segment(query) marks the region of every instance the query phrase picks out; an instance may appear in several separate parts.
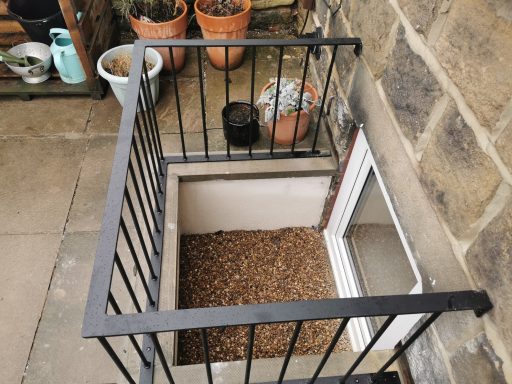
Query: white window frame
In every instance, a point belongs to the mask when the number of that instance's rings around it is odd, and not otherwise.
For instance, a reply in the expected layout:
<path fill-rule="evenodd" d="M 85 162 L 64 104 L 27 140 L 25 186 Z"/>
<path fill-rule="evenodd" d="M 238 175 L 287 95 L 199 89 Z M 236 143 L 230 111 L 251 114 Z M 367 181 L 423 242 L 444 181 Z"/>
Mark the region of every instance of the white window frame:
<path fill-rule="evenodd" d="M 373 168 L 375 175 L 409 261 L 417 282 L 408 294 L 422 294 L 422 280 L 416 264 L 388 195 L 363 131 L 359 130 L 345 174 L 328 224 L 324 232 L 326 242 L 339 297 L 348 298 L 359 297 L 357 277 L 351 266 L 351 259 L 345 247 L 342 237 L 349 224 L 368 176 Z M 421 313 L 416 315 L 402 315 L 397 317 L 375 345 L 373 350 L 390 349 L 395 347 L 398 342 L 404 338 L 421 317 Z M 362 351 L 372 338 L 372 332 L 366 318 L 355 318 L 350 321 L 347 327 L 351 341 L 353 351 Z"/>

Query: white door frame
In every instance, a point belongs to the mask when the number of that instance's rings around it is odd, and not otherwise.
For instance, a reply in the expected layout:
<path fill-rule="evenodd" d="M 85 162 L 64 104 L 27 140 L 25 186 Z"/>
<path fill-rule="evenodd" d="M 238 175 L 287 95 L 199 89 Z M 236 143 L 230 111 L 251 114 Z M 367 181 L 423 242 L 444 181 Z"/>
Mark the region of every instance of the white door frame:
<path fill-rule="evenodd" d="M 348 298 L 359 296 L 357 277 L 351 266 L 351 260 L 342 241 L 337 234 L 344 233 L 350 222 L 353 213 L 370 172 L 373 168 L 377 180 L 409 261 L 417 282 L 408 294 L 422 294 L 422 281 L 416 264 L 390 200 L 363 131 L 359 130 L 345 174 L 328 224 L 324 232 L 326 242 L 339 297 Z M 372 349 L 392 349 L 399 341 L 403 339 L 422 315 L 403 315 L 397 317 Z M 354 351 L 362 351 L 373 336 L 366 318 L 357 318 L 350 321 L 347 327 Z"/>

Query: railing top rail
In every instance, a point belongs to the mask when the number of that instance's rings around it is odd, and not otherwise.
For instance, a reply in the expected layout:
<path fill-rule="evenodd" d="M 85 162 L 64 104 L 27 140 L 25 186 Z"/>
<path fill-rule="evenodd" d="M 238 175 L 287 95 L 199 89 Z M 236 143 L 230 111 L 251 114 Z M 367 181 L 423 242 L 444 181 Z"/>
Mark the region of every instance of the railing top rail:
<path fill-rule="evenodd" d="M 308 46 L 349 45 L 362 46 L 361 40 L 357 38 L 327 38 L 325 39 L 300 39 L 290 40 L 258 39 L 236 40 L 194 40 L 190 39 L 180 40 L 136 40 L 132 54 L 132 61 L 119 132 L 105 208 L 89 291 L 84 320 L 84 327 L 88 328 L 97 322 L 105 313 L 107 306 L 109 289 L 112 277 L 112 271 L 122 209 L 134 127 L 136 117 L 140 86 L 143 70 L 144 51 L 146 47 L 174 46 L 179 47 L 221 47 L 244 46 Z"/>
<path fill-rule="evenodd" d="M 321 46 L 332 46 L 337 45 L 342 46 L 347 45 L 358 46 L 362 46 L 362 42 L 360 38 L 354 37 L 347 38 L 310 38 L 288 39 L 243 39 L 239 40 L 203 39 L 170 39 L 148 40 L 135 40 L 135 49 L 142 47 L 205 47 L 239 47 L 268 46 L 283 47 L 290 46 L 294 47 Z"/>
<path fill-rule="evenodd" d="M 115 252 L 117 245 L 117 239 L 124 197 L 124 193 L 133 137 L 134 124 L 137 112 L 137 105 L 142 74 L 142 66 L 144 55 L 144 49 L 134 49 L 132 55 L 132 62 L 125 100 L 125 107 L 122 113 L 121 121 L 106 202 L 93 269 L 84 319 L 84 324 L 94 324 L 101 316 L 105 315 L 113 269 Z"/>
<path fill-rule="evenodd" d="M 94 324 L 94 327 L 84 327 L 82 337 L 116 336 L 158 332 L 164 332 L 217 327 L 290 322 L 301 320 L 305 321 L 327 319 L 382 316 L 428 313 L 436 313 L 467 310 L 473 310 L 478 316 L 491 309 L 492 305 L 486 291 L 458 291 L 454 292 L 432 293 L 417 295 L 405 295 L 381 296 L 307 301 L 203 308 L 175 310 L 131 314 L 103 317 L 102 322 Z"/>

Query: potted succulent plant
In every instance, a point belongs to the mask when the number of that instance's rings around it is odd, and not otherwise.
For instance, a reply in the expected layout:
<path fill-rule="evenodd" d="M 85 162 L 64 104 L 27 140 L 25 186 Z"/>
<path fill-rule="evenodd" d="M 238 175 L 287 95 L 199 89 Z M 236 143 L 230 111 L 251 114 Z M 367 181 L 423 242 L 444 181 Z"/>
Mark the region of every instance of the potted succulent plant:
<path fill-rule="evenodd" d="M 299 101 L 302 82 L 296 79 L 281 78 L 280 83 L 278 106 L 276 120 L 275 143 L 286 145 L 291 145 L 293 141 L 298 110 L 299 110 Z M 318 94 L 316 90 L 310 83 L 306 82 L 301 103 L 302 108 L 300 112 L 296 141 L 299 142 L 303 140 L 308 130 L 310 118 L 310 113 L 318 103 Z M 277 86 L 276 79 L 270 79 L 270 82 L 264 86 L 257 104 L 265 106 L 265 119 L 270 137 L 272 135 L 275 106 L 276 90 Z"/>
<path fill-rule="evenodd" d="M 184 0 L 116 0 L 115 5 L 124 16 L 129 19 L 133 29 L 137 34 L 139 38 L 148 39 L 185 39 L 188 22 L 187 14 L 188 12 L 188 7 Z M 185 48 L 178 48 L 174 47 L 172 51 L 177 73 L 182 69 L 185 63 Z M 170 55 L 168 48 L 157 48 L 164 60 L 164 69 L 168 71 L 172 70 Z"/>
<path fill-rule="evenodd" d="M 196 18 L 205 39 L 245 39 L 250 21 L 251 4 L 251 0 L 196 0 L 194 6 Z M 208 47 L 207 51 L 210 62 L 216 69 L 225 69 L 225 49 L 222 47 Z M 232 47 L 228 49 L 228 69 L 230 70 L 238 68 L 242 64 L 245 47 Z"/>

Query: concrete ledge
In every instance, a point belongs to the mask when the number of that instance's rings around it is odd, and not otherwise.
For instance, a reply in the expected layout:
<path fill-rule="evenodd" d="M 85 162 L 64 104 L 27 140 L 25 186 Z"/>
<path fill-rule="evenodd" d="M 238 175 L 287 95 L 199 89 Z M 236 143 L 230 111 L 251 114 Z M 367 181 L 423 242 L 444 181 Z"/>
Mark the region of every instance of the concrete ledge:
<path fill-rule="evenodd" d="M 193 163 L 177 163 L 168 165 L 168 174 L 177 176 L 182 181 L 201 181 L 219 179 L 231 180 L 236 179 L 250 179 L 317 176 L 335 176 L 338 167 L 332 157 L 318 157 L 316 158 L 278 159 L 272 160 L 258 160 Z"/>
<path fill-rule="evenodd" d="M 160 289 L 159 310 L 172 310 L 177 309 L 178 303 L 179 261 L 179 245 L 180 235 L 178 219 L 178 211 L 179 181 L 177 176 L 167 175 L 165 207 L 164 210 L 164 217 L 162 261 L 161 285 Z M 175 341 L 176 336 L 174 332 L 171 332 L 159 335 L 163 350 L 165 351 L 167 360 L 171 362 L 175 360 L 177 344 Z"/>

